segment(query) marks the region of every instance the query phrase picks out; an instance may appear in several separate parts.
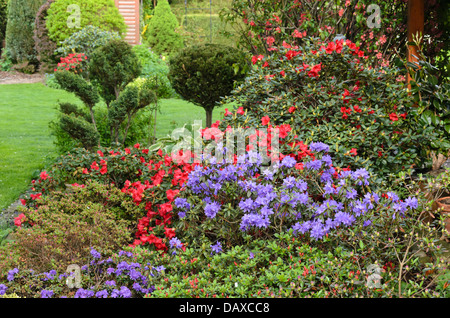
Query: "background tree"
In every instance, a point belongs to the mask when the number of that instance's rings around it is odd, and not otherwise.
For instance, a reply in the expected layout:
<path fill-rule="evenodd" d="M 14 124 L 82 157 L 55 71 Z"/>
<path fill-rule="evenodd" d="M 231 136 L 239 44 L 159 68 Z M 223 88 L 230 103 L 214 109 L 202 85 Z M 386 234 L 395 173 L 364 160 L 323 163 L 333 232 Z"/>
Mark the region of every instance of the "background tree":
<path fill-rule="evenodd" d="M 27 61 L 31 64 L 36 65 L 38 64 L 34 43 L 33 34 L 34 36 L 34 24 L 37 12 L 45 1 L 46 0 L 9 0 L 8 8 L 6 32 L 5 41 L 6 39 L 6 52 L 11 60 L 15 63 L 19 63 Z"/>
<path fill-rule="evenodd" d="M 37 58 L 40 64 L 39 68 L 41 72 L 48 72 L 54 69 L 56 65 L 56 56 L 55 51 L 57 47 L 57 43 L 49 38 L 49 33 L 46 24 L 47 12 L 51 5 L 56 0 L 47 0 L 40 8 L 37 13 L 35 20 L 35 25 L 33 38 L 35 43 L 35 49 L 37 53 Z"/>
<path fill-rule="evenodd" d="M 172 12 L 169 4 L 167 0 L 159 0 L 154 10 L 154 14 L 149 23 L 147 31 L 146 30 L 147 43 L 155 53 L 167 55 L 171 56 L 178 51 L 184 46 L 182 36 L 175 31 L 179 26 L 178 20 Z"/>
<path fill-rule="evenodd" d="M 96 26 L 104 30 L 117 32 L 121 35 L 126 33 L 127 27 L 123 18 L 115 4 L 114 0 L 58 0 L 52 4 L 48 11 L 47 26 L 49 33 L 51 39 L 58 42 L 63 41 L 69 37 L 72 34 L 82 29 L 88 25 Z M 75 12 L 68 11 L 69 5 L 78 5 L 81 11 L 80 20 L 80 26 L 69 28 L 67 22 Z"/>
<path fill-rule="evenodd" d="M 214 108 L 221 99 L 226 96 L 233 90 L 235 83 L 243 81 L 247 73 L 248 66 L 245 54 L 239 50 L 234 48 L 215 44 L 202 44 L 200 45 L 188 47 L 184 49 L 172 59 L 170 65 L 169 78 L 175 91 L 185 99 L 195 104 L 204 108 L 206 112 L 206 124 L 209 128 L 212 123 L 212 113 Z"/>
<path fill-rule="evenodd" d="M 0 54 L 3 48 L 3 42 L 5 38 L 5 34 L 7 22 L 7 5 L 8 1 L 6 0 L 0 0 Z"/>

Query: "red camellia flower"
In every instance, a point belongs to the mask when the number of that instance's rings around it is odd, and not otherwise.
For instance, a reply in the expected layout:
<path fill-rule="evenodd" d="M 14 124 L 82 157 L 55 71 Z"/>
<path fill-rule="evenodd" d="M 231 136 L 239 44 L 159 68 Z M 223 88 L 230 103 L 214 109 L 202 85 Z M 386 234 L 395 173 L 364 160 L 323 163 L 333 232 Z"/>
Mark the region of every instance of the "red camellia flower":
<path fill-rule="evenodd" d="M 264 116 L 261 120 L 262 121 L 262 125 L 266 125 L 270 122 L 270 118 L 268 116 Z"/>

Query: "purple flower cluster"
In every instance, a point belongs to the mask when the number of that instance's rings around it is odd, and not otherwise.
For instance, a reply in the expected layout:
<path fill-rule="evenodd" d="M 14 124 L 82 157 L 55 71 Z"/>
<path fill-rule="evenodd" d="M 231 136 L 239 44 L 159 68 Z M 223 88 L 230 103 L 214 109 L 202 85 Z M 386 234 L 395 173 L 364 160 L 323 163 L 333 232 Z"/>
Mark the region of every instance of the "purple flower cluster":
<path fill-rule="evenodd" d="M 286 155 L 274 169 L 265 169 L 259 175 L 259 157 L 251 152 L 239 157 L 236 163 L 214 163 L 205 167 L 197 166 L 190 174 L 186 184 L 186 189 L 175 201 L 176 208 L 180 209 L 184 218 L 191 205 L 187 200 L 193 203 L 194 209 L 201 209 L 209 221 L 214 221 L 226 204 L 239 214 L 241 219 L 240 228 L 244 232 L 252 228 L 261 229 L 269 229 L 277 218 L 284 218 L 282 223 L 291 227 L 295 233 L 309 233 L 313 238 L 320 239 L 336 227 L 350 227 L 356 223 L 370 226 L 372 222 L 367 215 L 379 206 L 380 196 L 375 192 L 366 193 L 363 188 L 370 185 L 370 174 L 364 167 L 353 171 L 346 169 L 337 173 L 333 166 L 332 157 L 328 154 L 329 146 L 320 142 L 314 142 L 309 145 L 310 150 L 315 152 L 314 159 L 306 160 L 303 172 L 298 172 L 296 158 Z M 408 198 L 403 202 L 393 193 L 388 193 L 388 198 L 392 201 L 389 208 L 402 215 L 409 209 L 415 209 L 419 205 L 416 198 Z M 231 192 L 234 196 L 230 197 Z"/>

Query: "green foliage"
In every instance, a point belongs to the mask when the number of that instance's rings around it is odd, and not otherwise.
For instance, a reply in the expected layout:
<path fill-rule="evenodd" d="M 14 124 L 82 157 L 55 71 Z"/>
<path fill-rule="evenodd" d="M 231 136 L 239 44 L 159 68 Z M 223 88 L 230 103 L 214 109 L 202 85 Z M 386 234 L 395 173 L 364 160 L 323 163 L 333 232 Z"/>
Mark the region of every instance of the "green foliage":
<path fill-rule="evenodd" d="M 42 72 L 47 72 L 51 71 L 55 68 L 56 64 L 56 59 L 55 50 L 57 47 L 57 43 L 53 41 L 49 38 L 48 31 L 46 25 L 47 11 L 52 3 L 56 0 L 47 0 L 40 8 L 37 13 L 35 21 L 34 34 L 33 38 L 35 43 L 35 49 L 37 53 L 37 58 L 40 64 L 39 69 Z"/>
<path fill-rule="evenodd" d="M 73 33 L 77 32 L 89 25 L 95 26 L 107 31 L 118 32 L 122 37 L 126 32 L 126 25 L 122 16 L 117 9 L 113 0 L 59 0 L 53 3 L 48 11 L 47 26 L 50 38 L 57 42 L 63 41 L 70 37 Z M 80 8 L 79 25 L 72 28 L 68 26 L 68 22 L 73 23 L 76 11 L 71 11 L 67 9 L 71 5 L 76 5 Z"/>
<path fill-rule="evenodd" d="M 245 78 L 248 70 L 248 66 L 245 54 L 235 48 L 214 44 L 202 44 L 202 45 L 186 47 L 170 61 L 170 67 L 169 78 L 175 91 L 184 99 L 204 108 L 206 112 L 207 119 L 206 126 L 211 127 L 211 117 L 212 111 L 218 102 L 224 97 L 230 94 L 234 87 Z"/>
<path fill-rule="evenodd" d="M 31 64 L 37 64 L 36 52 L 34 46 L 33 31 L 37 12 L 44 2 L 46 0 L 29 0 L 25 6 L 21 0 L 10 0 L 8 6 L 8 20 L 6 30 L 6 52 L 13 61 L 15 63 L 28 62 Z"/>
<path fill-rule="evenodd" d="M 55 51 L 62 56 L 66 56 L 72 53 L 83 53 L 89 58 L 96 49 L 107 44 L 110 40 L 117 40 L 121 39 L 118 32 L 108 31 L 96 26 L 92 25 L 88 25 L 80 30 L 72 34 L 66 39 L 60 43 L 60 45 Z"/>
<path fill-rule="evenodd" d="M 440 136 L 433 141 L 431 145 L 434 150 L 446 156 L 450 150 L 450 79 L 445 77 L 440 76 L 440 70 L 424 55 L 424 47 L 419 44 L 418 48 L 419 62 L 415 63 L 405 62 L 407 68 L 411 76 L 410 84 L 414 102 L 418 107 L 417 115 L 422 126 L 429 127 Z"/>
<path fill-rule="evenodd" d="M 167 0 L 159 0 L 155 8 L 154 14 L 150 20 L 146 34 L 147 39 L 147 43 L 155 53 L 170 56 L 177 52 L 184 46 L 182 37 L 176 31 L 179 26 L 178 20 L 172 12 L 169 4 Z"/>
<path fill-rule="evenodd" d="M 156 92 L 158 98 L 162 99 L 175 97 L 176 94 L 168 78 L 169 68 L 168 64 L 156 54 L 149 49 L 146 45 L 135 45 L 133 49 L 140 61 L 142 66 L 142 70 L 140 76 L 145 78 L 152 83 L 153 90 Z"/>
<path fill-rule="evenodd" d="M 307 144 L 320 141 L 330 145 L 330 154 L 341 169 L 350 166 L 354 170 L 363 167 L 383 178 L 407 169 L 415 163 L 419 168 L 428 161 L 427 154 L 431 144 L 440 139 L 431 127 L 423 127 L 417 120 L 412 101 L 403 83 L 397 81 L 401 74 L 396 68 L 370 68 L 373 57 L 368 57 L 351 42 L 347 40 L 344 46 L 342 40 L 318 45 L 314 40 L 305 41 L 303 45 L 295 49 L 280 47 L 278 53 L 265 57 L 261 55 L 253 57 L 254 68 L 241 86 L 237 87 L 225 102 L 233 102 L 247 110 L 245 115 L 226 116 L 221 126 L 224 130 L 228 125 L 237 126 L 263 127 L 268 124 L 273 125 L 289 124 L 292 128 L 292 133 Z"/>
<path fill-rule="evenodd" d="M 95 50 L 91 57 L 89 68 L 90 78 L 99 88 L 99 92 L 108 106 L 114 100 L 118 99 L 120 93 L 126 86 L 140 75 L 142 68 L 139 59 L 132 49 L 131 45 L 122 40 L 113 40 Z"/>

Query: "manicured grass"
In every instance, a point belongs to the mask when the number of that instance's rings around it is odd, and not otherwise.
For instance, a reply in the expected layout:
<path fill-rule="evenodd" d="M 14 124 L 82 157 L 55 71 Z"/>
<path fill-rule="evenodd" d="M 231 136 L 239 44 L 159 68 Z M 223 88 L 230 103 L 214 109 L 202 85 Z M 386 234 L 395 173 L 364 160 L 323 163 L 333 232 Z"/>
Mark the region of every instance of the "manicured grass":
<path fill-rule="evenodd" d="M 0 210 L 7 207 L 14 201 L 29 187 L 32 176 L 36 177 L 36 173 L 50 163 L 56 156 L 56 149 L 53 143 L 54 138 L 50 134 L 48 123 L 55 118 L 57 102 L 61 101 L 72 102 L 80 104 L 80 102 L 75 96 L 64 91 L 50 88 L 40 83 L 30 84 L 0 85 Z M 181 99 L 159 100 L 161 112 L 157 114 L 157 137 L 163 137 L 169 135 L 173 130 L 186 124 L 190 125 L 196 120 L 202 120 L 204 128 L 206 116 L 204 109 Z M 215 108 L 213 115 L 213 122 L 223 117 L 225 107 Z"/>
<path fill-rule="evenodd" d="M 0 209 L 5 208 L 17 198 L 30 184 L 30 180 L 37 169 L 42 169 L 55 155 L 55 148 L 53 144 L 53 138 L 50 134 L 48 123 L 54 118 L 58 100 L 76 101 L 75 97 L 65 91 L 49 88 L 39 82 L 35 84 L 22 84 L 0 85 Z"/>
<path fill-rule="evenodd" d="M 193 124 L 195 120 L 202 120 L 202 127 L 206 128 L 206 114 L 203 108 L 188 102 L 181 99 L 168 99 L 159 101 L 160 111 L 157 115 L 156 126 L 157 129 L 156 134 L 157 137 L 164 137 L 171 134 L 174 129 L 183 127 L 184 124 L 191 125 Z M 225 107 L 214 108 L 213 115 L 213 123 L 218 120 L 222 119 L 225 111 Z"/>

